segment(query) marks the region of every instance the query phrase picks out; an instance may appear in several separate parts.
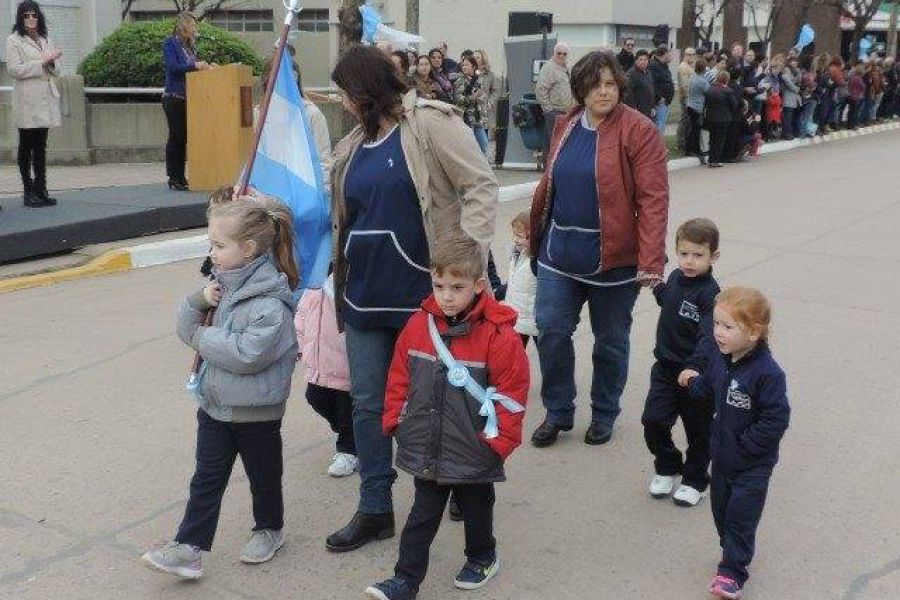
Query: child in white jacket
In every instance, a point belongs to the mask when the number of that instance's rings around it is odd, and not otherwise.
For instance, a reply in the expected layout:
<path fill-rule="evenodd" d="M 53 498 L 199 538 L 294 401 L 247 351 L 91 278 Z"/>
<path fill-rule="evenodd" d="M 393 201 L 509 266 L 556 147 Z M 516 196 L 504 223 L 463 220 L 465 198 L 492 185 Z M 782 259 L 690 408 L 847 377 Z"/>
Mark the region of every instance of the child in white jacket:
<path fill-rule="evenodd" d="M 526 346 L 530 338 L 538 335 L 535 319 L 535 312 L 534 308 L 537 280 L 530 267 L 531 258 L 528 254 L 529 240 L 529 212 L 525 211 L 516 215 L 511 222 L 514 239 L 514 247 L 510 261 L 506 296 L 504 303 L 515 309 L 519 315 L 514 328 Z"/>

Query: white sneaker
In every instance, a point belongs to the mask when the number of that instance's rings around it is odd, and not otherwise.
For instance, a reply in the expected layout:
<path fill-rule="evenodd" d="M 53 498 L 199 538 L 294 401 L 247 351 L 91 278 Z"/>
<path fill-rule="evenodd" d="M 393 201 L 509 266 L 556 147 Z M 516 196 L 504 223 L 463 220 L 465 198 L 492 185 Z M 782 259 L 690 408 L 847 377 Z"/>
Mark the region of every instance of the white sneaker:
<path fill-rule="evenodd" d="M 147 552 L 141 558 L 143 564 L 156 570 L 171 574 L 186 579 L 199 579 L 202 575 L 200 550 L 193 546 L 172 541 L 158 549 Z"/>
<path fill-rule="evenodd" d="M 244 549 L 240 557 L 241 562 L 248 564 L 257 564 L 266 562 L 272 559 L 277 551 L 283 546 L 285 541 L 283 529 L 275 530 L 268 529 L 258 530 L 253 532 Z"/>
<path fill-rule="evenodd" d="M 333 457 L 332 462 L 327 471 L 328 474 L 333 477 L 345 477 L 353 474 L 358 467 L 358 458 L 351 454 L 338 452 Z"/>
<path fill-rule="evenodd" d="M 669 496 L 672 492 L 675 486 L 676 480 L 675 476 L 654 475 L 649 486 L 649 492 L 652 497 L 657 498 L 663 498 Z"/>
<path fill-rule="evenodd" d="M 706 494 L 706 492 L 701 492 L 692 487 L 682 484 L 681 484 L 674 493 L 673 497 L 673 501 L 676 505 L 686 507 L 692 507 L 697 505 Z"/>

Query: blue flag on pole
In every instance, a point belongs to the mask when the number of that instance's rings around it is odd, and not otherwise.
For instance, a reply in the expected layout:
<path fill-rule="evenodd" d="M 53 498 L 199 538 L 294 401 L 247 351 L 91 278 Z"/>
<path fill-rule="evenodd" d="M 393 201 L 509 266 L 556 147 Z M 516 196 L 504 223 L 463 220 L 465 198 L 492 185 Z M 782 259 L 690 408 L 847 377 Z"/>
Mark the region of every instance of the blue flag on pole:
<path fill-rule="evenodd" d="M 799 50 L 801 50 L 815 40 L 815 30 L 807 23 L 802 26 L 802 27 L 799 33 L 797 41 L 794 47 Z"/>
<path fill-rule="evenodd" d="M 248 185 L 267 195 L 276 197 L 286 204 L 293 213 L 295 242 L 294 251 L 300 274 L 300 290 L 321 287 L 327 275 L 331 254 L 330 204 L 325 192 L 321 166 L 308 117 L 290 62 L 292 58 L 288 52 L 283 52 L 276 76 L 275 85 Z"/>

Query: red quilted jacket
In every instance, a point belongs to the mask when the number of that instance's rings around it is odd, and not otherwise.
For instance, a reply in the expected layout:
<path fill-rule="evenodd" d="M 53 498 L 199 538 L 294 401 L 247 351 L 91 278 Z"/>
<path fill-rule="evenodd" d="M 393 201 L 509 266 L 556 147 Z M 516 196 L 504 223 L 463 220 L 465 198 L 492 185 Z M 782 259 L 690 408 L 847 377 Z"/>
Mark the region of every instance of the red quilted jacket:
<path fill-rule="evenodd" d="M 480 403 L 462 388 L 453 387 L 447 380 L 447 370 L 435 351 L 428 328 L 428 314 L 434 315 L 438 330 L 456 360 L 464 364 L 474 379 L 483 387 L 489 386 L 524 406 L 530 385 L 530 368 L 523 344 L 513 328 L 516 318 L 515 311 L 483 293 L 464 319 L 450 328 L 432 294 L 423 302 L 422 307 L 409 321 L 397 341 L 386 388 L 383 428 L 385 435 L 396 435 L 398 447 L 396 463 L 398 467 L 418 477 L 447 483 L 500 481 L 504 478 L 503 462 L 521 442 L 524 412 L 511 413 L 499 403 L 495 403 L 500 436 L 487 440 L 483 433 L 485 418 L 478 415 Z"/>

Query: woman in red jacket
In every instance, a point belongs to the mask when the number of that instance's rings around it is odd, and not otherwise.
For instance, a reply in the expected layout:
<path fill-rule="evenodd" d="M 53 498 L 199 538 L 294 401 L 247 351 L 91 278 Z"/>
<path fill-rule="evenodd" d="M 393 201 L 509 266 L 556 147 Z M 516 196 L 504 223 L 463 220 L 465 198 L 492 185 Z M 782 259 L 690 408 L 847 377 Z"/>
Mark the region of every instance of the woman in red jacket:
<path fill-rule="evenodd" d="M 531 441 L 536 447 L 554 444 L 559 432 L 573 428 L 576 390 L 574 380 L 575 358 L 572 338 L 584 303 L 588 302 L 594 339 L 591 395 L 592 419 L 584 439 L 587 444 L 603 444 L 610 439 L 627 376 L 632 309 L 640 287 L 660 282 L 665 260 L 665 240 L 668 209 L 668 185 L 665 146 L 653 122 L 621 101 L 628 80 L 611 51 L 593 51 L 581 59 L 571 70 L 571 89 L 577 106 L 557 121 L 544 174 L 535 192 L 531 212 L 530 250 L 537 278 L 536 306 L 537 344 L 542 375 L 542 399 L 547 412 L 544 422 L 535 430 Z"/>

